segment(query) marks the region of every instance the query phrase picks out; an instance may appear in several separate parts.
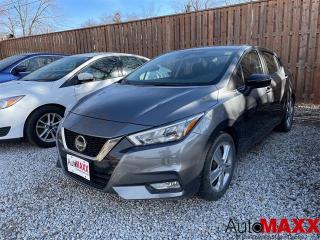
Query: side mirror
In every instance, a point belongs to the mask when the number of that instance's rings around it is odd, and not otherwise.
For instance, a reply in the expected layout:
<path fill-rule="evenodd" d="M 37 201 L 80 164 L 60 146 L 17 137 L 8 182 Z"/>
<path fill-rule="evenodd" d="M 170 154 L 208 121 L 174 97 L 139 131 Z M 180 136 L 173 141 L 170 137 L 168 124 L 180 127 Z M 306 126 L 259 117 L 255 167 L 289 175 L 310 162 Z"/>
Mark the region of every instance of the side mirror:
<path fill-rule="evenodd" d="M 27 67 L 26 66 L 20 65 L 21 66 L 17 66 L 12 70 L 12 74 L 15 75 L 19 75 L 21 73 L 27 72 Z"/>
<path fill-rule="evenodd" d="M 79 75 L 78 73 L 78 77 L 77 75 L 79 81 L 81 82 L 85 82 L 92 81 L 94 80 L 94 76 L 90 73 L 80 73 Z"/>
<path fill-rule="evenodd" d="M 266 87 L 271 85 L 271 77 L 269 75 L 265 74 L 251 74 L 246 80 L 246 86 L 248 86 L 252 88 L 261 88 Z"/>

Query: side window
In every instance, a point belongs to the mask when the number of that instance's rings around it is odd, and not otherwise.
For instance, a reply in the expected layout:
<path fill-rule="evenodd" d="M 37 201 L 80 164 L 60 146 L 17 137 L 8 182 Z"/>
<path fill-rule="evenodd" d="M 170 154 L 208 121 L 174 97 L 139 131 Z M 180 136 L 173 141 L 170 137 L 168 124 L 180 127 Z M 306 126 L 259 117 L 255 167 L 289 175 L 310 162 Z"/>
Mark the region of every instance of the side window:
<path fill-rule="evenodd" d="M 53 62 L 62 58 L 64 57 L 62 56 L 56 55 L 58 56 L 51 56 L 51 61 Z"/>
<path fill-rule="evenodd" d="M 269 74 L 273 74 L 277 72 L 279 69 L 279 64 L 275 56 L 272 54 L 268 52 L 262 52 L 262 54 L 265 60 L 268 70 Z"/>
<path fill-rule="evenodd" d="M 241 65 L 244 77 L 244 79 L 247 79 L 250 75 L 255 74 L 259 74 L 263 73 L 263 70 L 261 62 L 259 56 L 256 51 L 252 51 L 250 52 L 244 56 L 244 57 L 241 61 Z"/>
<path fill-rule="evenodd" d="M 140 59 L 135 57 L 123 56 L 122 58 L 121 56 L 122 64 L 122 68 L 123 74 L 124 76 L 130 73 L 137 68 L 144 64 L 144 62 Z"/>
<path fill-rule="evenodd" d="M 229 86 L 228 87 L 233 90 L 236 89 L 238 89 L 244 86 L 244 82 L 242 68 L 240 64 L 237 68 L 237 69 L 234 73 L 232 77 L 232 81 L 229 82 Z"/>
<path fill-rule="evenodd" d="M 118 58 L 114 57 L 107 57 L 109 58 L 105 58 L 98 60 L 78 73 L 89 73 L 93 75 L 94 76 L 94 80 L 97 81 L 121 77 L 122 75 L 120 71 Z"/>
<path fill-rule="evenodd" d="M 32 72 L 54 61 L 52 57 L 53 56 L 38 56 L 24 61 L 17 66 L 21 66 L 25 67 L 27 73 L 28 72 Z"/>

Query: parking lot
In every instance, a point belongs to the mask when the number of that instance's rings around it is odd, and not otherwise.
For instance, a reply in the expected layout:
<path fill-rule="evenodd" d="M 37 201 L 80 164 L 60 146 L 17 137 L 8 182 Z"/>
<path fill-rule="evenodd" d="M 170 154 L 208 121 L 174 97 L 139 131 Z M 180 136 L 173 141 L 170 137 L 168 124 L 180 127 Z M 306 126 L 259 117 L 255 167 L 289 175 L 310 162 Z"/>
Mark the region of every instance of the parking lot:
<path fill-rule="evenodd" d="M 66 178 L 56 166 L 57 154 L 55 149 L 40 149 L 25 143 L 6 143 L 0 145 L 0 166 L 1 170 L 0 187 L 0 239 L 33 238 L 85 239 L 102 237 L 132 239 L 151 238 L 158 239 L 179 238 L 183 239 L 206 238 L 219 239 L 223 237 L 236 238 L 236 233 L 224 232 L 230 218 L 239 222 L 248 220 L 256 221 L 263 217 L 268 218 L 319 217 L 320 191 L 320 108 L 302 106 L 297 109 L 295 121 L 292 131 L 288 134 L 275 132 L 246 154 L 240 157 L 235 177 L 230 188 L 224 197 L 217 202 L 206 202 L 196 197 L 170 200 L 126 201 L 113 195 L 101 193 L 95 190 L 84 187 Z M 316 235 L 309 235 L 302 238 L 316 239 Z M 252 238 L 260 235 L 248 234 Z"/>

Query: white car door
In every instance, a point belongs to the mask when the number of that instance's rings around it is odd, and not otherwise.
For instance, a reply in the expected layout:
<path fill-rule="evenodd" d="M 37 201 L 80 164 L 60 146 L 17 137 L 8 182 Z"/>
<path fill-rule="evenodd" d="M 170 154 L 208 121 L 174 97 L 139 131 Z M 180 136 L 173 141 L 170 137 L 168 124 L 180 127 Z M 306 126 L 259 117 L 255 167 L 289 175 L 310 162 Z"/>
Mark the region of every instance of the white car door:
<path fill-rule="evenodd" d="M 92 74 L 94 79 L 89 81 L 79 81 L 75 86 L 75 93 L 78 100 L 89 94 L 109 85 L 121 79 L 122 77 L 122 72 L 120 64 L 120 61 L 118 57 L 110 56 L 111 57 L 106 57 L 98 60 L 81 70 L 78 74 L 83 73 L 87 73 Z"/>

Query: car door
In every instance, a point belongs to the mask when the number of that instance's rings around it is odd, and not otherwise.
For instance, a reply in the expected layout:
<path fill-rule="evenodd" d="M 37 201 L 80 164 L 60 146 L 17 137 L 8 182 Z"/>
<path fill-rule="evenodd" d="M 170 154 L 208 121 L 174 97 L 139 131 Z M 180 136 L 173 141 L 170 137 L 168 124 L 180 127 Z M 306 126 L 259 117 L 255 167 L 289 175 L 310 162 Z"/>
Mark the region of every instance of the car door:
<path fill-rule="evenodd" d="M 84 82 L 78 82 L 75 86 L 75 90 L 76 96 L 78 100 L 91 93 L 96 91 L 117 81 L 121 79 L 123 75 L 121 70 L 120 61 L 118 57 L 111 56 L 113 57 L 108 57 L 100 59 L 94 62 L 80 71 L 78 74 L 83 73 L 88 73 L 92 74 L 94 78 L 92 81 Z"/>
<path fill-rule="evenodd" d="M 277 57 L 276 57 L 274 53 L 264 50 L 262 50 L 261 53 L 266 66 L 267 72 L 272 78 L 270 86 L 267 91 L 270 110 L 271 118 L 275 125 L 280 121 L 283 115 L 284 110 L 284 106 L 282 100 L 282 96 L 284 95 L 285 83 L 287 77 L 283 67 L 281 67 Z"/>
<path fill-rule="evenodd" d="M 270 131 L 270 129 L 268 126 L 268 102 L 267 87 L 261 88 L 252 88 L 246 86 L 246 79 L 253 74 L 263 74 L 263 69 L 262 62 L 258 53 L 256 50 L 252 50 L 244 56 L 241 60 L 236 73 L 235 77 L 238 78 L 237 82 L 244 82 L 243 86 L 238 84 L 238 91 L 240 96 L 238 104 L 245 105 L 240 108 L 245 109 L 241 116 L 238 120 L 236 124 L 237 131 L 240 138 L 239 142 L 240 148 L 244 150 L 249 148 L 255 143 L 264 137 L 266 133 Z"/>

